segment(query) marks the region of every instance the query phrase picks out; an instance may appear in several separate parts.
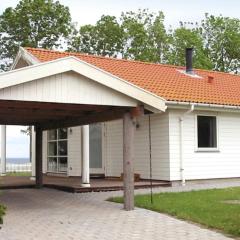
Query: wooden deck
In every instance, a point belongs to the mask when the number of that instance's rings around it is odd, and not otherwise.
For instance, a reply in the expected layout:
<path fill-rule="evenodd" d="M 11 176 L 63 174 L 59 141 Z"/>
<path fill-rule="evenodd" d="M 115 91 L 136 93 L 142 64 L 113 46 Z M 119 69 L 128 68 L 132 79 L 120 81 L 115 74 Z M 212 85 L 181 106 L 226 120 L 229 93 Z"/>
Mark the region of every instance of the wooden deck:
<path fill-rule="evenodd" d="M 81 187 L 81 177 L 66 177 L 48 176 L 44 176 L 43 181 L 44 183 L 44 187 L 52 188 L 60 190 L 74 193 L 89 192 L 112 191 L 123 190 L 123 183 L 120 179 L 116 178 L 96 178 L 90 180 L 91 186 L 92 187 L 86 188 Z M 29 188 L 35 188 L 35 181 L 31 181 L 29 177 L 5 176 L 0 178 L 0 189 L 8 189 Z M 150 188 L 150 182 L 146 180 L 142 180 L 135 182 L 135 189 Z M 160 181 L 153 181 L 153 187 L 164 187 L 171 186 L 170 182 Z"/>

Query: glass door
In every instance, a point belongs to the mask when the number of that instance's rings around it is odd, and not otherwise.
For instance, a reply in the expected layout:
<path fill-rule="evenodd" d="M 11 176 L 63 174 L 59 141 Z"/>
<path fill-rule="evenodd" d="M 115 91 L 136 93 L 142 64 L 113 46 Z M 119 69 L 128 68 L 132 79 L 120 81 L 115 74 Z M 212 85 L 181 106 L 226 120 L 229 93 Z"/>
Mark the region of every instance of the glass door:
<path fill-rule="evenodd" d="M 48 131 L 48 172 L 65 173 L 67 172 L 68 162 L 68 156 L 67 141 L 68 137 L 67 128 L 60 128 L 62 129 L 57 129 Z"/>
<path fill-rule="evenodd" d="M 98 124 L 93 124 L 89 125 L 89 146 L 90 156 L 89 154 L 90 160 L 90 173 L 104 173 L 104 168 L 102 158 L 102 124 L 100 123 L 96 123 Z"/>

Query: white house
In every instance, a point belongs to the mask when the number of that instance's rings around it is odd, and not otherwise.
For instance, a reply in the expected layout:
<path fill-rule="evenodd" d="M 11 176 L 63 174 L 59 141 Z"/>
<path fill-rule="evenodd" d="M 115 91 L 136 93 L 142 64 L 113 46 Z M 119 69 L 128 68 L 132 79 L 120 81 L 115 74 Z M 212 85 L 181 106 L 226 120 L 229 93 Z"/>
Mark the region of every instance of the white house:
<path fill-rule="evenodd" d="M 159 98 L 153 99 L 146 103 L 145 99 L 141 99 L 146 105 L 145 111 L 154 112 L 137 118 L 134 147 L 134 173 L 139 174 L 142 179 L 150 179 L 150 162 L 152 166 L 152 178 L 156 180 L 176 181 L 184 183 L 188 180 L 205 179 L 240 178 L 240 76 L 236 75 L 204 70 L 192 70 L 191 61 L 187 59 L 187 68 L 180 67 L 107 58 L 76 53 L 66 53 L 41 49 L 21 48 L 13 64 L 13 69 L 18 69 L 73 56 L 94 67 L 110 74 L 128 83 L 121 91 L 128 96 L 128 86 L 135 86 Z M 114 120 L 106 122 L 89 125 L 89 130 L 84 130 L 82 126 L 55 129 L 43 132 L 43 173 L 71 176 L 81 176 L 83 172 L 89 170 L 91 174 L 100 174 L 106 177 L 120 177 L 123 172 L 123 120 Z M 79 86 L 83 95 L 88 99 L 88 104 L 92 98 L 102 103 L 110 99 L 105 99 L 94 90 L 95 85 L 86 80 L 81 81 L 81 85 L 78 86 L 78 79 L 76 73 L 71 71 L 53 77 L 51 84 L 55 91 L 45 93 L 45 97 L 50 101 L 63 91 L 63 87 L 68 88 L 69 81 L 74 82 L 77 91 L 72 90 L 64 94 L 66 99 L 79 97 Z M 166 111 L 150 111 L 154 108 L 150 103 L 160 103 L 164 100 Z M 83 152 L 89 149 L 90 169 L 83 166 Z M 120 94 L 111 99 L 113 105 L 123 98 Z M 115 84 L 110 78 L 103 81 L 110 86 Z M 102 92 L 111 95 L 104 86 L 101 86 Z M 18 94 L 18 92 L 12 89 L 12 94 Z M 0 98 L 6 94 L 0 91 Z M 124 100 L 129 104 L 131 98 Z M 83 135 L 88 139 L 83 142 Z M 192 54 L 190 49 L 187 54 Z M 95 73 L 87 72 L 91 75 Z M 91 94 L 87 89 L 91 89 Z"/>

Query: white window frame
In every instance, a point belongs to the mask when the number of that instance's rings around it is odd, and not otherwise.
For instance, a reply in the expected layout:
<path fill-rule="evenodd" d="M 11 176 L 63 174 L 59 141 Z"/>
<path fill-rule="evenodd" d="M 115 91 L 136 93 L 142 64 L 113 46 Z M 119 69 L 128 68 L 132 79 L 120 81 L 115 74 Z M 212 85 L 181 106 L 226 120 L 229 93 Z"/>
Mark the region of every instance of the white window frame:
<path fill-rule="evenodd" d="M 60 173 L 64 174 L 66 173 L 67 175 L 68 169 L 68 154 L 67 155 L 58 155 L 58 147 L 59 149 L 58 144 L 59 146 L 58 142 L 65 141 L 67 142 L 67 147 L 68 148 L 68 127 L 67 130 L 67 138 L 65 139 L 59 139 L 58 136 L 59 132 L 57 128 L 57 139 L 51 140 L 49 138 L 49 131 L 47 131 L 47 172 L 50 173 Z M 65 158 L 63 157 L 67 158 L 67 167 L 66 171 L 60 171 L 58 170 L 59 158 Z M 57 171 L 53 171 L 49 170 L 48 165 L 49 167 L 49 158 L 57 158 Z M 52 142 L 56 143 L 57 149 L 57 155 L 53 156 L 54 155 L 49 155 L 49 143 L 50 143 Z M 67 154 L 69 150 L 67 149 Z"/>
<path fill-rule="evenodd" d="M 195 152 L 217 152 L 221 151 L 219 149 L 219 118 L 217 114 L 207 113 L 198 113 L 196 114 L 195 115 Z M 213 117 L 217 118 L 216 119 L 216 132 L 217 136 L 216 137 L 217 143 L 217 147 L 201 148 L 198 147 L 198 116 Z"/>

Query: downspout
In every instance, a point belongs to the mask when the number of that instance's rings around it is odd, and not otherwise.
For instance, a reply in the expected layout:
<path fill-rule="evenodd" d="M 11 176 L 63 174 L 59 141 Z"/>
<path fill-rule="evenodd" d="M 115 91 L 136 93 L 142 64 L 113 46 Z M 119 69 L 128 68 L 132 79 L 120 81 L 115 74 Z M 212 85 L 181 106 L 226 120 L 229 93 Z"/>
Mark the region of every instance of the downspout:
<path fill-rule="evenodd" d="M 180 130 L 179 139 L 179 146 L 180 162 L 180 166 L 181 182 L 182 186 L 185 186 L 185 174 L 184 170 L 185 172 L 184 166 L 185 168 L 184 164 L 183 151 L 183 124 L 185 116 L 189 114 L 194 111 L 194 104 L 191 104 L 191 108 L 187 111 L 182 114 L 179 118 L 179 132 Z"/>

